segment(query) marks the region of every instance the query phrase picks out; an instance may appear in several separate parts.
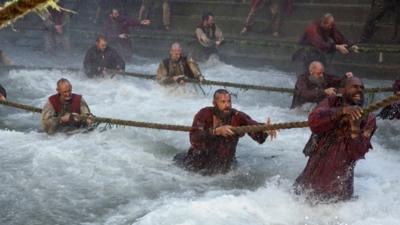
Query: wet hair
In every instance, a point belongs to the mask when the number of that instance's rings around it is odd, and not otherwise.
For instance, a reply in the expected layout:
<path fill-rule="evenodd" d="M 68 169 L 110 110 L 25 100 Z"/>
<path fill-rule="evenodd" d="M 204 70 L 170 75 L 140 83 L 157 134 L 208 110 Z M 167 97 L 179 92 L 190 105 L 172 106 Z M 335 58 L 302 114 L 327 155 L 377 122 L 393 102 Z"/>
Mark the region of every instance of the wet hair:
<path fill-rule="evenodd" d="M 182 49 L 181 45 L 177 42 L 174 42 L 171 46 L 170 50 L 171 48 L 171 50 L 174 49 L 178 48 L 182 50 Z"/>
<path fill-rule="evenodd" d="M 210 12 L 204 12 L 202 16 L 202 20 L 203 22 L 207 20 L 209 20 L 207 19 L 211 16 L 214 17 L 214 14 Z"/>
<path fill-rule="evenodd" d="M 393 84 L 392 86 L 393 88 L 394 93 L 395 92 L 399 92 L 400 90 L 400 80 L 396 80 Z"/>
<path fill-rule="evenodd" d="M 322 18 L 321 20 L 324 21 L 329 18 L 332 18 L 334 21 L 334 18 L 332 14 L 330 13 L 325 13 Z"/>
<path fill-rule="evenodd" d="M 62 78 L 58 80 L 57 83 L 57 87 L 58 87 L 62 84 L 66 83 L 70 85 L 71 87 L 71 84 L 69 80 L 65 78 Z"/>
<path fill-rule="evenodd" d="M 101 34 L 97 36 L 96 41 L 97 42 L 99 42 L 101 40 L 107 41 L 107 40 L 105 36 L 106 35 Z"/>
<path fill-rule="evenodd" d="M 351 77 L 349 78 L 347 77 L 341 80 L 343 81 L 341 81 L 340 86 L 341 88 L 345 88 L 348 83 L 349 82 L 354 79 L 358 79 L 362 82 L 360 83 L 363 83 L 361 79 L 357 77 Z"/>
<path fill-rule="evenodd" d="M 219 89 L 215 91 L 213 97 L 215 100 L 217 96 L 217 95 L 222 94 L 226 94 L 230 95 L 230 93 L 225 89 Z"/>
<path fill-rule="evenodd" d="M 314 69 L 317 65 L 321 65 L 324 69 L 324 65 L 319 61 L 314 61 L 310 63 L 309 66 L 309 70 L 312 69 Z"/>

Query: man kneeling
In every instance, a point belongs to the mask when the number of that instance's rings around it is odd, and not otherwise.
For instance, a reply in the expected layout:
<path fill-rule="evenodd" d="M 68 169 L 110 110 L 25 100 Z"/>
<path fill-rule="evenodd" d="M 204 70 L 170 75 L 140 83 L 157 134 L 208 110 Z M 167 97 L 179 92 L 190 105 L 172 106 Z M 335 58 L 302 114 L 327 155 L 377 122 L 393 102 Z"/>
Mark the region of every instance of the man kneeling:
<path fill-rule="evenodd" d="M 88 106 L 82 96 L 72 93 L 72 86 L 70 82 L 66 79 L 62 78 L 57 83 L 57 94 L 50 96 L 48 101 L 44 107 L 42 111 L 42 125 L 45 131 L 49 134 L 53 134 L 56 132 L 66 132 L 91 125 L 93 118 L 91 114 Z"/>
<path fill-rule="evenodd" d="M 259 124 L 246 114 L 232 108 L 231 103 L 231 95 L 227 90 L 220 89 L 214 92 L 213 107 L 206 107 L 200 110 L 195 116 L 190 134 L 190 138 L 191 146 L 188 153 L 181 153 L 176 155 L 174 159 L 178 165 L 182 166 L 189 170 L 203 173 L 204 174 L 225 173 L 229 171 L 232 165 L 235 161 L 235 157 L 236 147 L 241 136 L 234 133 L 234 127 Z M 275 130 L 264 132 L 249 133 L 250 137 L 261 144 L 265 141 L 269 134 L 271 139 L 275 138 L 277 133 Z M 268 118 L 267 124 L 271 123 Z"/>

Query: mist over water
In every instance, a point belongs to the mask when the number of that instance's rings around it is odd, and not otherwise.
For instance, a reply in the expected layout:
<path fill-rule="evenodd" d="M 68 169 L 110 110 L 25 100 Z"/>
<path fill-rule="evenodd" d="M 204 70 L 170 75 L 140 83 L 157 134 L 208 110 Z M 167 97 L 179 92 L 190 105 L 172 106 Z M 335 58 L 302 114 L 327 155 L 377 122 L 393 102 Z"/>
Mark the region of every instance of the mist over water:
<path fill-rule="evenodd" d="M 311 132 L 307 129 L 294 129 L 281 131 L 277 140 L 259 145 L 246 136 L 240 140 L 237 150 L 238 168 L 228 174 L 206 177 L 184 171 L 172 165 L 172 159 L 176 153 L 187 151 L 190 142 L 187 133 L 124 127 L 115 127 L 111 129 L 97 129 L 92 132 L 72 135 L 60 134 L 48 136 L 40 129 L 40 115 L 0 106 L 0 218 L 0 224 L 65 225 L 134 224 L 198 225 L 202 224 L 259 225 L 355 225 L 378 224 L 387 225 L 400 224 L 400 172 L 400 160 L 398 145 L 400 125 L 399 121 L 378 121 L 378 129 L 373 140 L 374 149 L 357 165 L 355 175 L 355 200 L 334 204 L 310 205 L 303 197 L 292 194 L 292 183 L 303 169 L 307 159 L 301 152 Z M 181 88 L 164 88 L 152 81 L 117 76 L 112 79 L 88 79 L 84 74 L 39 70 L 33 71 L 17 70 L 0 76 L 0 82 L 8 91 L 8 99 L 42 108 L 50 94 L 54 94 L 56 81 L 63 76 L 72 82 L 74 92 L 82 94 L 94 115 L 123 119 L 172 124 L 190 125 L 195 113 L 203 107 L 211 105 L 212 94 L 218 87 L 203 86 L 206 96 L 192 85 Z M 233 106 L 261 122 L 270 116 L 274 122 L 300 121 L 307 118 L 306 114 L 289 111 L 291 96 L 285 94 L 229 89 L 238 96 L 233 98 Z M 252 70 L 237 68 L 214 59 L 199 65 L 207 79 L 281 87 L 294 87 L 295 76 L 266 67 Z M 127 71 L 155 74 L 159 61 L 135 57 L 135 63 L 127 66 Z M 31 55 L 11 53 L 17 64 L 52 65 L 56 62 Z M 81 67 L 82 55 L 63 62 L 63 66 Z M 367 86 L 388 86 L 390 81 L 365 80 Z"/>

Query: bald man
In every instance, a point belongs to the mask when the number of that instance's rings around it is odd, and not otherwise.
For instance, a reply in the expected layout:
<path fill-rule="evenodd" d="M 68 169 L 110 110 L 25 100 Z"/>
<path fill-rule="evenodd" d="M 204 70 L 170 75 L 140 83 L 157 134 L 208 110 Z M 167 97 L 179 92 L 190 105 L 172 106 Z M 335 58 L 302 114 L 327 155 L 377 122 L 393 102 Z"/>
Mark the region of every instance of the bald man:
<path fill-rule="evenodd" d="M 50 96 L 47 103 L 43 108 L 42 113 L 42 125 L 45 131 L 49 134 L 53 134 L 57 132 L 66 132 L 74 130 L 78 128 L 85 127 L 91 125 L 93 118 L 91 115 L 90 110 L 87 104 L 81 95 L 79 95 L 72 93 L 72 86 L 70 82 L 66 79 L 62 78 L 57 83 L 57 94 Z"/>
<path fill-rule="evenodd" d="M 364 100 L 364 86 L 362 82 L 359 78 L 353 77 L 344 79 L 341 85 L 341 96 L 333 96 L 326 98 L 310 113 L 308 121 L 312 133 L 318 136 L 316 143 L 309 151 L 309 160 L 304 170 L 296 180 L 297 193 L 306 193 L 310 198 L 315 198 L 319 201 L 335 201 L 348 200 L 353 196 L 354 168 L 358 160 L 363 159 L 365 155 L 372 147 L 370 140 L 376 128 L 376 121 L 375 117 L 371 112 L 364 116 L 362 108 Z"/>
<path fill-rule="evenodd" d="M 317 61 L 310 62 L 310 64 L 307 72 L 298 76 L 293 97 L 291 108 L 296 108 L 301 106 L 307 103 L 318 103 L 326 97 L 330 96 L 334 96 L 337 94 L 337 90 L 343 78 L 347 77 L 351 77 L 354 75 L 350 72 L 346 73 L 345 77 L 340 77 L 325 73 L 325 69 L 322 63 Z"/>
<path fill-rule="evenodd" d="M 160 84 L 164 85 L 169 84 L 179 84 L 184 85 L 186 79 L 196 79 L 200 81 L 200 82 L 204 80 L 204 78 L 196 62 L 190 57 L 183 56 L 181 47 L 179 43 L 172 43 L 169 54 L 169 58 L 163 60 L 159 65 L 157 72 L 157 80 Z"/>
<path fill-rule="evenodd" d="M 359 48 L 355 45 L 352 45 L 337 28 L 335 24 L 335 20 L 332 14 L 327 13 L 323 16 L 321 20 L 315 21 L 308 25 L 304 33 L 300 39 L 299 44 L 304 47 L 294 53 L 292 59 L 295 60 L 301 60 L 303 63 L 304 70 L 307 70 L 309 64 L 313 61 L 319 61 L 326 67 L 328 62 L 327 55 L 331 55 L 337 51 L 342 54 L 347 55 L 351 51 L 357 52 Z"/>

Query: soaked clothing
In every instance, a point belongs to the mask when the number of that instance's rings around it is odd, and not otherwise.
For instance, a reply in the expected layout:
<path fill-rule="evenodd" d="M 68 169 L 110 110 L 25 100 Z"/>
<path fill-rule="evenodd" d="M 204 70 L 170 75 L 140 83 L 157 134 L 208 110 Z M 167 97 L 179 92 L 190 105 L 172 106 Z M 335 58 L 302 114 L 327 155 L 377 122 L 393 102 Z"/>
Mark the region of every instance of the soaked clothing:
<path fill-rule="evenodd" d="M 48 134 L 52 134 L 56 132 L 65 132 L 77 129 L 86 126 L 86 123 L 80 121 L 76 122 L 71 119 L 69 123 L 64 123 L 60 122 L 60 118 L 67 113 L 76 113 L 82 116 L 86 116 L 90 115 L 90 111 L 88 106 L 84 99 L 80 95 L 72 94 L 72 98 L 70 102 L 65 103 L 61 103 L 58 95 L 50 96 L 48 101 L 44 107 L 42 111 L 42 125 L 44 129 Z"/>
<path fill-rule="evenodd" d="M 291 108 L 295 108 L 300 106 L 306 103 L 318 103 L 323 100 L 326 96 L 324 90 L 331 87 L 335 88 L 339 88 L 341 82 L 343 78 L 333 75 L 328 74 L 324 74 L 324 82 L 319 83 L 317 84 L 312 82 L 310 78 L 311 75 L 309 73 L 305 73 L 298 76 L 294 92 Z"/>
<path fill-rule="evenodd" d="M 381 110 L 381 112 L 377 116 L 383 119 L 390 119 L 388 120 L 396 119 L 400 119 L 400 100 L 399 102 L 393 103 L 393 104 L 388 106 Z M 400 80 L 396 80 L 393 85 L 393 89 L 394 93 L 400 92 Z"/>
<path fill-rule="evenodd" d="M 126 18 L 127 17 L 120 16 L 114 19 L 110 16 L 106 22 L 104 23 L 103 32 L 110 46 L 117 50 L 120 55 L 126 60 L 130 59 L 133 53 L 133 49 L 132 45 L 131 38 L 129 37 L 130 32 L 130 28 L 140 26 L 140 22 L 134 19 Z M 124 34 L 128 35 L 128 38 L 120 38 L 119 35 Z"/>
<path fill-rule="evenodd" d="M 313 61 L 319 61 L 326 67 L 328 63 L 327 57 L 329 54 L 332 58 L 336 50 L 336 45 L 347 44 L 350 48 L 351 44 L 334 25 L 332 29 L 328 31 L 324 30 L 321 26 L 321 21 L 316 21 L 310 24 L 309 24 L 299 42 L 300 45 L 304 46 L 304 47 L 295 52 L 292 57 L 293 60 L 299 60 L 303 62 L 304 70 L 308 70 L 309 64 Z"/>
<path fill-rule="evenodd" d="M 156 0 L 142 0 L 142 4 L 139 13 L 139 20 L 149 19 L 149 12 L 154 4 L 154 3 L 158 1 Z M 159 1 L 157 2 L 162 2 L 163 21 L 163 25 L 166 27 L 169 27 L 170 25 L 170 7 L 169 0 L 158 0 Z"/>
<path fill-rule="evenodd" d="M 269 8 L 271 12 L 271 31 L 274 32 L 280 32 L 280 28 L 282 23 L 282 18 L 284 13 L 289 14 L 291 13 L 292 5 L 292 0 L 252 0 L 251 3 L 251 8 L 246 20 L 245 25 L 245 26 L 249 31 L 254 24 L 255 18 L 257 14 L 265 5 L 269 5 Z M 276 8 L 277 9 L 272 12 L 272 8 Z"/>
<path fill-rule="evenodd" d="M 374 114 L 369 114 L 366 118 L 362 119 L 360 125 L 359 136 L 353 139 L 351 136 L 352 131 L 349 122 L 343 120 L 341 113 L 341 107 L 343 107 L 342 99 L 338 97 L 325 98 L 309 115 L 309 124 L 313 134 L 318 135 L 318 139 L 315 149 L 311 150 L 309 159 L 304 170 L 296 180 L 295 184 L 298 192 L 304 192 L 308 194 L 313 198 L 324 201 L 331 201 L 346 200 L 351 198 L 353 193 L 354 172 L 354 168 L 358 160 L 364 158 L 364 156 L 372 147 L 370 141 L 371 137 L 367 138 L 362 134 L 364 130 L 371 129 L 376 130 L 376 120 Z"/>
<path fill-rule="evenodd" d="M 370 12 L 369 12 L 366 23 L 364 27 L 363 32 L 360 39 L 361 42 L 366 42 L 370 40 L 376 31 L 376 27 L 378 23 L 383 17 L 386 14 L 392 12 L 396 14 L 396 19 L 399 20 L 400 18 L 400 1 L 396 0 L 372 0 Z M 398 24 L 400 21 L 397 21 Z"/>
<path fill-rule="evenodd" d="M 241 136 L 235 136 L 227 138 L 220 136 L 213 135 L 213 130 L 219 126 L 230 125 L 235 127 L 249 125 L 255 125 L 259 123 L 251 119 L 247 114 L 233 109 L 231 115 L 223 119 L 220 118 L 214 108 L 215 107 L 207 107 L 200 110 L 195 116 L 190 133 L 190 139 L 191 147 L 186 155 L 178 154 L 175 159 L 177 163 L 187 169 L 205 174 L 221 173 L 228 172 L 230 169 L 232 164 L 235 160 L 236 147 Z M 268 134 L 261 132 L 248 134 L 251 138 L 261 144 L 266 140 Z"/>
<path fill-rule="evenodd" d="M 178 61 L 174 61 L 168 58 L 163 60 L 159 65 L 156 78 L 159 83 L 162 84 L 172 84 L 176 82 L 173 79 L 174 76 L 183 75 L 187 78 L 194 79 L 198 79 L 203 76 L 202 75 L 199 69 L 197 64 L 191 57 L 187 57 L 183 56 Z"/>
<path fill-rule="evenodd" d="M 7 94 L 5 89 L 0 83 L 0 95 L 1 95 L 6 98 L 7 96 Z"/>
<path fill-rule="evenodd" d="M 121 56 L 112 48 L 108 47 L 103 51 L 98 50 L 96 46 L 91 46 L 86 53 L 83 64 L 86 75 L 90 77 L 99 76 L 104 76 L 103 71 L 104 73 L 107 69 L 114 70 L 125 70 L 125 63 Z"/>

